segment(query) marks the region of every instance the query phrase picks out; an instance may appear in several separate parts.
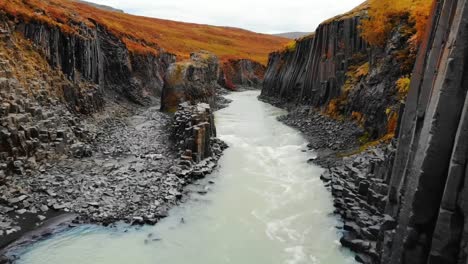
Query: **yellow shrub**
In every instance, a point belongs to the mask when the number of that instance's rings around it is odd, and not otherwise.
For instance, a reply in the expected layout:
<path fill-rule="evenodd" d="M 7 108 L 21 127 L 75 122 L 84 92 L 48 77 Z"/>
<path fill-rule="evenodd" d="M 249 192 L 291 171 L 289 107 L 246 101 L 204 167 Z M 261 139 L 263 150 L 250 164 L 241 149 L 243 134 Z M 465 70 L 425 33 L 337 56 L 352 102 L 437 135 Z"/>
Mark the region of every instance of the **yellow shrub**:
<path fill-rule="evenodd" d="M 408 77 L 401 77 L 401 78 L 397 80 L 395 84 L 396 84 L 397 90 L 400 97 L 402 99 L 406 98 L 406 96 L 408 93 L 410 86 L 411 79 Z"/>

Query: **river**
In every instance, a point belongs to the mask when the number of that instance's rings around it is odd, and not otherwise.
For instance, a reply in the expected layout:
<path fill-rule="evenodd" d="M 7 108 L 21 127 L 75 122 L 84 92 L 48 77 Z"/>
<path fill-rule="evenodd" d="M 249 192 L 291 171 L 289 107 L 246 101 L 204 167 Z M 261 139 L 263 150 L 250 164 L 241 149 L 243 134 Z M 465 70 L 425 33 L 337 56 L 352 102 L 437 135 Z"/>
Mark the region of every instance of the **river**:
<path fill-rule="evenodd" d="M 338 264 L 355 263 L 353 254 L 339 245 L 339 232 L 336 228 L 339 223 L 333 212 L 332 197 L 319 179 L 322 169 L 306 163 L 311 154 L 305 151 L 307 143 L 299 132 L 277 121 L 276 117 L 286 113 L 282 110 L 257 100 L 258 90 L 230 94 L 228 98 L 234 101 L 228 107 L 215 113 L 218 136 L 231 146 L 220 160 L 218 170 L 203 181 L 214 181 L 206 195 L 194 194 L 190 201 L 170 211 L 170 215 L 155 226 L 131 227 L 120 225 L 116 228 L 88 225 L 75 228 L 34 244 L 22 250 L 18 264 L 188 264 L 221 264 L 225 263 L 244 264 Z"/>

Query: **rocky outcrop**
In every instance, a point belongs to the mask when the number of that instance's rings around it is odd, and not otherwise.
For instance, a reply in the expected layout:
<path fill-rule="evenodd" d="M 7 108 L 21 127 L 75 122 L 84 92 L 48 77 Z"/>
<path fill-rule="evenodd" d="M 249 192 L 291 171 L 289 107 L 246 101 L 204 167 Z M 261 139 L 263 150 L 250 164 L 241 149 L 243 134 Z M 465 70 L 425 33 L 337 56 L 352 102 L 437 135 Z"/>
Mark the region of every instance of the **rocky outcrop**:
<path fill-rule="evenodd" d="M 214 107 L 215 94 L 218 87 L 217 81 L 219 66 L 217 57 L 211 53 L 203 51 L 191 54 L 190 60 L 174 63 L 170 65 L 165 76 L 165 81 L 161 99 L 161 110 L 166 111 L 175 111 L 180 103 L 185 102 L 197 103 L 202 102 L 207 103 Z"/>
<path fill-rule="evenodd" d="M 238 90 L 239 88 L 256 89 L 261 88 L 263 81 L 266 68 L 265 66 L 257 62 L 251 60 L 245 59 L 229 59 L 231 60 L 224 61 L 221 65 L 218 81 L 220 85 L 230 90 Z"/>
<path fill-rule="evenodd" d="M 465 263 L 468 259 L 468 240 L 466 223 L 468 212 L 467 207 L 466 176 L 467 154 L 467 121 L 468 105 L 467 101 L 468 51 L 468 1 L 460 1 L 436 0 L 430 25 L 431 29 L 419 51 L 418 59 L 414 70 L 411 86 L 402 120 L 398 149 L 393 167 L 393 171 L 390 183 L 390 189 L 386 211 L 399 221 L 395 230 L 385 232 L 382 263 Z"/>
<path fill-rule="evenodd" d="M 392 174 L 392 166 L 395 154 L 395 148 L 392 143 L 384 147 L 371 148 L 361 153 L 349 156 L 343 158 L 340 165 L 332 167 L 320 176 L 330 190 L 334 198 L 335 213 L 341 216 L 343 223 L 343 235 L 340 241 L 342 245 L 351 249 L 357 253 L 356 260 L 362 263 L 380 263 L 381 251 L 381 247 L 383 242 L 383 233 L 395 228 L 397 223 L 393 217 L 387 214 L 385 210 L 388 199 L 389 182 Z"/>
<path fill-rule="evenodd" d="M 200 51 L 191 54 L 190 60 L 178 62 L 171 64 L 167 70 L 165 77 L 164 87 L 162 95 L 162 102 L 161 109 L 164 111 L 175 111 L 180 103 L 185 102 L 195 103 L 202 102 L 207 103 L 214 108 L 217 91 L 223 87 L 232 90 L 236 90 L 240 88 L 247 88 L 254 89 L 259 87 L 262 83 L 265 67 L 259 63 L 245 59 L 224 61 L 221 65 L 217 57 L 212 53 L 204 51 Z"/>
<path fill-rule="evenodd" d="M 359 27 L 361 18 L 366 14 L 364 10 L 324 22 L 318 28 L 315 34 L 306 37 L 297 41 L 295 45 L 283 51 L 271 53 L 265 77 L 261 97 L 268 101 L 279 100 L 284 103 L 308 105 L 322 109 L 326 113 L 334 117 L 354 119 L 363 125 L 372 140 L 388 134 L 390 125 L 392 131 L 399 112 L 401 99 L 405 98 L 405 92 L 400 92 L 397 88 L 396 82 L 410 74 L 416 53 L 408 42 L 413 34 L 406 17 L 402 19 L 401 25 L 393 30 L 391 36 L 384 47 L 370 47 L 361 36 Z"/>
<path fill-rule="evenodd" d="M 226 146 L 226 145 L 216 138 L 216 130 L 214 120 L 214 116 L 209 105 L 205 103 L 200 103 L 195 105 L 191 105 L 187 102 L 186 102 L 179 105 L 178 111 L 175 113 L 172 131 L 173 137 L 177 147 L 181 153 L 181 158 L 184 160 L 199 162 L 213 155 L 220 155 Z"/>

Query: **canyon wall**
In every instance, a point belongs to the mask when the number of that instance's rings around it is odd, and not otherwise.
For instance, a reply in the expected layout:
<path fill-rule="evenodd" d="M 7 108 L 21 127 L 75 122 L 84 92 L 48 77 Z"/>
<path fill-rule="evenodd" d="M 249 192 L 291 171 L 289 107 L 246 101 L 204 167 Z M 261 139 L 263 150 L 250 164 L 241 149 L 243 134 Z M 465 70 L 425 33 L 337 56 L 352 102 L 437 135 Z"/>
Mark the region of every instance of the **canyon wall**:
<path fill-rule="evenodd" d="M 272 102 L 283 104 L 308 105 L 329 116 L 356 120 L 366 129 L 371 138 L 380 138 L 386 134 L 395 135 L 397 144 L 342 159 L 344 165 L 329 169 L 322 177 L 334 194 L 337 211 L 345 221 L 342 244 L 358 252 L 357 260 L 364 263 L 445 263 L 466 263 L 468 259 L 467 193 L 466 182 L 468 155 L 468 118 L 467 80 L 468 46 L 468 1 L 438 0 L 434 4 L 426 35 L 418 49 L 407 48 L 409 39 L 407 33 L 409 20 L 404 18 L 393 30 L 384 47 L 370 47 L 359 37 L 359 15 L 325 22 L 317 30 L 315 34 L 299 40 L 293 48 L 271 54 L 262 91 L 262 98 Z M 409 91 L 398 85 L 405 81 L 409 83 Z"/>
<path fill-rule="evenodd" d="M 125 44 L 119 39 L 97 23 L 93 29 L 85 26 L 80 27 L 80 34 L 69 34 L 56 27 L 51 27 L 45 24 L 30 22 L 32 23 L 20 23 L 16 25 L 16 30 L 35 43 L 36 47 L 42 52 L 51 66 L 60 69 L 71 81 L 76 82 L 86 81 L 98 84 L 103 92 L 117 95 L 130 100 L 135 103 L 143 104 L 148 96 L 159 96 L 162 90 L 164 74 L 169 64 L 175 62 L 176 56 L 162 52 L 158 55 L 150 54 L 142 55 L 129 52 Z"/>
<path fill-rule="evenodd" d="M 230 90 L 238 90 L 239 88 L 258 89 L 262 86 L 265 73 L 266 67 L 260 63 L 245 59 L 231 59 L 221 63 L 219 75 L 218 79 L 218 83 L 222 86 Z"/>
<path fill-rule="evenodd" d="M 468 153 L 467 147 L 468 79 L 468 1 L 439 0 L 435 2 L 432 18 L 426 39 L 420 48 L 417 62 L 413 74 L 411 86 L 402 120 L 399 142 L 390 183 L 390 189 L 386 211 L 398 221 L 397 229 L 385 233 L 385 240 L 393 242 L 384 245 L 383 263 L 466 263 L 468 259 L 467 210 L 466 169 Z"/>
<path fill-rule="evenodd" d="M 320 108 L 329 115 L 336 117 L 354 118 L 366 128 L 370 138 L 378 138 L 387 134 L 389 124 L 393 122 L 400 110 L 400 102 L 404 95 L 400 95 L 395 84 L 398 79 L 410 74 L 415 51 L 410 49 L 408 42 L 411 36 L 408 32 L 407 18 L 403 18 L 402 25 L 394 29 L 385 46 L 381 47 L 371 47 L 361 37 L 359 25 L 362 16 L 366 15 L 366 8 L 332 19 L 321 24 L 314 34 L 297 41 L 293 47 L 271 54 L 265 76 L 261 98 L 283 104 L 292 104 L 309 105 L 315 108 Z"/>
<path fill-rule="evenodd" d="M 329 169 L 322 177 L 333 193 L 336 212 L 344 219 L 344 233 L 341 243 L 357 252 L 357 260 L 363 263 L 407 264 L 420 263 L 464 263 L 468 262 L 467 190 L 466 183 L 468 159 L 468 118 L 468 69 L 468 0 L 437 0 L 434 4 L 425 37 L 417 51 L 403 48 L 409 38 L 403 33 L 408 30 L 404 19 L 391 33 L 386 45 L 380 48 L 369 47 L 355 36 L 348 38 L 340 53 L 331 52 L 327 57 L 328 50 L 320 48 L 329 45 L 336 46 L 344 36 L 343 32 L 358 32 L 352 21 L 360 18 L 349 18 L 348 22 L 329 22 L 321 25 L 316 34 L 299 41 L 294 50 L 273 53 L 270 58 L 262 93 L 263 98 L 274 102 L 310 105 L 328 116 L 337 110 L 345 117 L 352 118 L 359 112 L 364 118 L 362 125 L 374 138 L 389 133 L 390 113 L 399 120 L 393 120 L 395 140 L 389 146 L 372 148 L 366 152 L 344 157 L 340 165 Z M 401 91 L 398 84 L 406 75 L 410 81 L 408 91 Z M 327 28 L 335 28 L 336 40 L 324 37 Z M 352 43 L 363 43 L 357 46 Z"/>
<path fill-rule="evenodd" d="M 318 28 L 315 34 L 297 42 L 296 47 L 292 50 L 288 50 L 271 54 L 266 74 L 262 96 L 270 96 L 277 97 L 286 101 L 290 101 L 310 104 L 314 106 L 319 106 L 324 104 L 332 98 L 338 96 L 342 87 L 345 82 L 345 75 L 349 66 L 350 60 L 353 54 L 361 52 L 365 53 L 367 45 L 358 34 L 359 16 L 354 17 L 322 24 Z"/>

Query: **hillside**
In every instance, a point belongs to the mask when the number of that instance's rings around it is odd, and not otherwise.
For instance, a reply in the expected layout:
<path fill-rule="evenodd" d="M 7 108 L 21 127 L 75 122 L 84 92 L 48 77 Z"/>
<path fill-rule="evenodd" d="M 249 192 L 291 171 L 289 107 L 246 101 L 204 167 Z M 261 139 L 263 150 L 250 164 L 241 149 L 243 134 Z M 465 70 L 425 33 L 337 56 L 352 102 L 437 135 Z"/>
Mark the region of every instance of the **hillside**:
<path fill-rule="evenodd" d="M 123 41 L 129 50 L 138 53 L 152 53 L 157 54 L 163 50 L 177 55 L 179 59 L 188 59 L 191 52 L 199 50 L 206 50 L 214 53 L 222 59 L 237 58 L 251 59 L 266 65 L 269 52 L 280 48 L 286 44 L 288 40 L 284 38 L 263 34 L 256 33 L 236 28 L 220 27 L 180 22 L 137 16 L 104 10 L 81 2 L 68 0 L 0 0 L 0 10 L 4 10 L 8 14 L 25 21 L 36 21 L 59 27 L 70 34 L 83 34 L 81 25 L 92 27 L 97 23 L 104 26 Z"/>
<path fill-rule="evenodd" d="M 307 35 L 311 34 L 311 32 L 283 32 L 285 33 L 272 34 L 272 35 L 280 37 L 282 37 L 290 39 L 295 39 L 303 37 Z"/>

